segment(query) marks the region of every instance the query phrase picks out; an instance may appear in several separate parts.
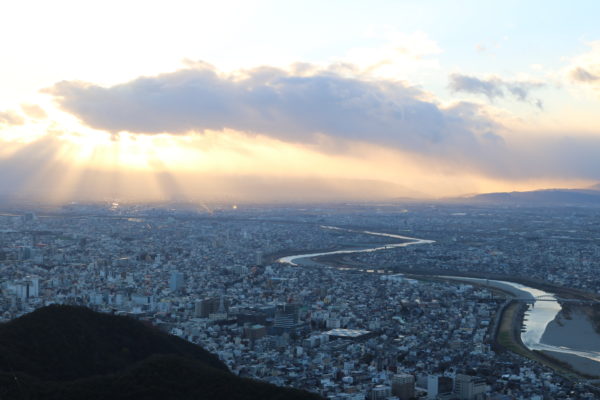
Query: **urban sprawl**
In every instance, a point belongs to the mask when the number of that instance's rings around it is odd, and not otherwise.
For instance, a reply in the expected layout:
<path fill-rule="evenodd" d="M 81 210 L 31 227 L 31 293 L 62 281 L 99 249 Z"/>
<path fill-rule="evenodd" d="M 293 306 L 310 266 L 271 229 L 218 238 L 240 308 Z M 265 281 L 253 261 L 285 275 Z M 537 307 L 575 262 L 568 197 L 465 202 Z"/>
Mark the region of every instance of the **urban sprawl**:
<path fill-rule="evenodd" d="M 4 322 L 52 303 L 83 305 L 103 312 L 133 316 L 201 346 L 219 356 L 234 373 L 280 385 L 306 389 L 335 400 L 384 399 L 570 399 L 595 398 L 588 385 L 568 378 L 541 364 L 494 345 L 499 312 L 507 297 L 484 286 L 441 280 L 408 278 L 406 272 L 436 271 L 454 275 L 475 273 L 528 279 L 600 294 L 600 210 L 592 208 L 503 208 L 450 205 L 352 205 L 289 207 L 248 206 L 209 208 L 74 204 L 49 212 L 12 210 L 0 216 L 1 317 Z M 342 249 L 361 249 L 400 241 L 359 232 L 363 230 L 427 239 L 434 242 L 353 254 L 295 265 L 277 262 L 281 256 Z"/>

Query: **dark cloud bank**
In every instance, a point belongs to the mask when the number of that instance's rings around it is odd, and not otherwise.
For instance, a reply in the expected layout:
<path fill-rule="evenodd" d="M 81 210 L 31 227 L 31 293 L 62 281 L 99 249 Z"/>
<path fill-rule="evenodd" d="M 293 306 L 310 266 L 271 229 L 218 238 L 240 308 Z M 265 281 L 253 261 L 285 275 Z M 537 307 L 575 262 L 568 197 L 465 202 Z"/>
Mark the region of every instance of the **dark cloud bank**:
<path fill-rule="evenodd" d="M 318 133 L 334 138 L 365 141 L 429 154 L 442 151 L 477 148 L 481 142 L 501 140 L 494 131 L 497 127 L 476 104 L 462 103 L 444 109 L 434 102 L 426 100 L 423 91 L 399 82 L 383 81 L 369 81 L 341 76 L 329 71 L 307 76 L 267 67 L 250 70 L 235 76 L 223 76 L 203 63 L 183 70 L 151 77 L 145 77 L 107 88 L 81 82 L 63 81 L 46 91 L 53 95 L 62 109 L 74 114 L 89 126 L 113 132 L 124 131 L 147 134 L 167 132 L 174 134 L 195 131 L 232 129 L 246 132 L 265 134 L 285 141 L 311 143 Z"/>

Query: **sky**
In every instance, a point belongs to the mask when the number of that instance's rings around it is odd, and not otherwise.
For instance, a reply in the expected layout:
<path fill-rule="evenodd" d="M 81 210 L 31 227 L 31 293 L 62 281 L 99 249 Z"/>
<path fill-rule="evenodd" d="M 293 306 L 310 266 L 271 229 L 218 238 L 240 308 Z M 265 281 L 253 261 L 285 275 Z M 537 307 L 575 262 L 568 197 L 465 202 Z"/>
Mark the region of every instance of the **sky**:
<path fill-rule="evenodd" d="M 22 1 L 3 4 L 0 35 L 4 38 L 0 66 L 0 197 L 53 202 L 88 201 L 193 201 L 280 202 L 374 200 L 405 198 L 440 198 L 496 191 L 586 187 L 600 183 L 600 8 L 598 1 L 432 1 L 148 1 Z"/>

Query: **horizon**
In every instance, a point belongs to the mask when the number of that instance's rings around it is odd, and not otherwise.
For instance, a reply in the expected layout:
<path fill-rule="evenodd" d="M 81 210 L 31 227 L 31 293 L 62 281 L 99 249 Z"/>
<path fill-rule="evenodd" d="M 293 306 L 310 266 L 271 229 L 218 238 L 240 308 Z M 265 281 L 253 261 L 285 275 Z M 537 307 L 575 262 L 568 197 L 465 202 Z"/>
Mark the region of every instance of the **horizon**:
<path fill-rule="evenodd" d="M 595 114 L 600 106 L 600 30 L 594 17 L 600 12 L 600 4 L 586 0 L 573 7 L 557 1 L 507 2 L 483 5 L 475 1 L 376 2 L 280 3 L 273 1 L 228 1 L 221 4 L 183 2 L 93 2 L 85 5 L 65 0 L 57 2 L 24 1 L 5 6 L 6 21 L 0 31 L 9 40 L 0 72 L 0 198 L 57 204 L 108 199 L 121 202 L 228 202 L 232 204 L 307 203 L 409 199 L 430 201 L 476 194 L 558 188 L 587 188 L 600 183 L 600 124 Z"/>

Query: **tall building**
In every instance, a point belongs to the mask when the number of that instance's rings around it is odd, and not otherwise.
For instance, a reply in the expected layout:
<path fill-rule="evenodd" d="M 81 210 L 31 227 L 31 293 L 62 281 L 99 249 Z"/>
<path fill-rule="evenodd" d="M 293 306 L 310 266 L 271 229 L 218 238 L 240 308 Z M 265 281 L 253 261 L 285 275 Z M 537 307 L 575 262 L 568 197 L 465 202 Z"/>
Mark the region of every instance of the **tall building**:
<path fill-rule="evenodd" d="M 371 390 L 369 398 L 371 400 L 384 400 L 391 396 L 391 391 L 389 386 L 379 385 L 371 389 Z"/>
<path fill-rule="evenodd" d="M 452 378 L 444 376 L 434 375 L 429 375 L 427 382 L 427 399 L 435 399 L 439 395 L 451 393 L 453 389 L 453 383 Z"/>
<path fill-rule="evenodd" d="M 28 297 L 38 297 L 39 295 L 39 283 L 40 279 L 39 277 L 34 275 L 35 276 L 28 276 L 25 278 L 28 286 Z"/>
<path fill-rule="evenodd" d="M 212 314 L 226 314 L 228 309 L 229 302 L 227 301 L 222 297 L 215 297 L 207 298 L 200 300 L 195 303 L 195 308 L 194 313 L 196 317 L 203 318 L 208 318 Z"/>
<path fill-rule="evenodd" d="M 180 291 L 183 288 L 184 284 L 184 274 L 180 272 L 174 270 L 171 274 L 169 284 L 171 291 L 176 292 Z"/>
<path fill-rule="evenodd" d="M 277 328 L 290 329 L 294 327 L 298 324 L 299 316 L 299 304 L 293 303 L 287 303 L 278 305 L 275 311 L 274 322 L 273 326 Z"/>
<path fill-rule="evenodd" d="M 408 400 L 414 397 L 415 393 L 414 387 L 415 381 L 414 376 L 409 374 L 396 374 L 391 378 L 392 386 L 392 394 L 402 400 Z"/>
<path fill-rule="evenodd" d="M 34 275 L 32 276 L 28 276 L 23 279 L 14 282 L 13 284 L 9 284 L 9 290 L 13 292 L 17 297 L 23 301 L 33 297 L 39 297 L 39 284 L 40 278 Z"/>
<path fill-rule="evenodd" d="M 264 325 L 256 324 L 251 326 L 247 327 L 244 328 L 244 336 L 249 339 L 251 340 L 255 340 L 263 338 L 266 334 L 267 333 L 266 328 Z"/>
<path fill-rule="evenodd" d="M 33 254 L 33 252 L 31 248 L 29 247 L 22 247 L 19 252 L 19 259 L 22 260 L 28 260 L 32 258 Z"/>
<path fill-rule="evenodd" d="M 256 265 L 262 265 L 263 263 L 263 255 L 261 251 L 256 251 L 256 255 L 255 253 L 256 258 L 255 263 L 256 261 Z"/>
<path fill-rule="evenodd" d="M 455 378 L 454 385 L 454 392 L 460 400 L 476 400 L 483 399 L 487 388 L 486 384 L 484 379 L 473 376 L 466 375 L 462 374 L 457 374 Z"/>
<path fill-rule="evenodd" d="M 37 217 L 35 213 L 31 212 L 26 212 L 25 214 L 21 216 L 21 219 L 23 223 L 26 223 L 31 222 L 37 220 Z"/>

